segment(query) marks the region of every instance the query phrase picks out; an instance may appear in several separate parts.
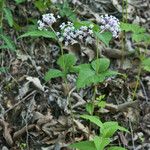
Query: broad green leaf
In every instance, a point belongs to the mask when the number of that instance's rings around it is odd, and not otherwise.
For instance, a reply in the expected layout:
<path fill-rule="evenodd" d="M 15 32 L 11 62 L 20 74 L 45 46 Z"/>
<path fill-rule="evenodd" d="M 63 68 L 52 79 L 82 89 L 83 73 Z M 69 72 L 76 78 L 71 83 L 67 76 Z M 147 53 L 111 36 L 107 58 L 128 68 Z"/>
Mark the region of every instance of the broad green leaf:
<path fill-rule="evenodd" d="M 85 88 L 83 87 L 88 86 L 93 83 L 93 76 L 95 75 L 95 71 L 91 68 L 90 64 L 84 64 L 80 66 L 80 69 L 76 84 L 77 84 L 77 88 L 79 89 L 80 88 Z"/>
<path fill-rule="evenodd" d="M 52 79 L 52 78 L 61 77 L 64 75 L 60 70 L 54 69 L 50 69 L 45 75 L 45 77 L 44 77 L 46 81 L 48 81 Z"/>
<path fill-rule="evenodd" d="M 113 146 L 111 147 L 110 147 L 106 150 L 126 150 L 128 149 L 121 147 L 117 146 Z"/>
<path fill-rule="evenodd" d="M 114 133 L 118 130 L 124 131 L 127 132 L 129 131 L 123 127 L 119 126 L 118 123 L 119 122 L 115 122 L 111 121 L 109 122 L 107 122 L 103 123 L 103 127 L 100 129 L 100 133 L 101 133 L 103 137 L 108 138 L 112 137 Z"/>
<path fill-rule="evenodd" d="M 112 137 L 114 133 L 118 130 L 118 123 L 116 122 L 107 122 L 103 123 L 103 125 L 101 129 L 100 128 L 100 132 L 102 136 L 103 137 L 108 138 Z"/>
<path fill-rule="evenodd" d="M 75 55 L 71 54 L 66 54 L 62 56 L 57 60 L 57 63 L 64 72 L 67 73 L 72 66 L 75 65 L 76 61 L 76 59 Z"/>
<path fill-rule="evenodd" d="M 120 24 L 121 28 L 121 30 L 127 32 L 132 31 L 130 32 L 138 33 L 142 33 L 146 31 L 145 28 L 138 26 L 140 25 L 135 24 L 125 23 L 121 22 L 121 26 Z"/>
<path fill-rule="evenodd" d="M 139 34 L 135 33 L 133 34 L 132 35 L 132 39 L 136 42 L 143 42 L 150 43 L 150 34 L 144 33 L 137 33 Z"/>
<path fill-rule="evenodd" d="M 93 113 L 94 109 L 94 104 L 92 103 L 87 103 L 86 106 L 86 111 L 91 115 Z"/>
<path fill-rule="evenodd" d="M 7 20 L 10 27 L 14 26 L 13 25 L 13 16 L 11 10 L 8 8 L 4 8 L 5 15 L 6 19 Z"/>
<path fill-rule="evenodd" d="M 14 42 L 13 43 L 12 39 L 9 39 L 11 38 L 3 34 L 0 34 L 0 39 L 2 39 L 5 43 L 5 47 L 6 45 L 8 50 L 9 48 L 11 51 L 15 51 L 16 49 Z"/>
<path fill-rule="evenodd" d="M 149 72 L 150 72 L 150 58 L 146 58 L 142 61 L 142 65 L 143 69 Z"/>
<path fill-rule="evenodd" d="M 103 124 L 97 116 L 83 115 L 81 115 L 81 118 L 86 119 L 95 124 L 99 127 L 102 127 L 103 125 Z"/>
<path fill-rule="evenodd" d="M 48 31 L 42 30 L 44 31 L 36 30 L 34 31 L 30 31 L 18 37 L 20 38 L 29 37 L 27 36 L 36 37 L 40 37 L 51 38 L 56 40 L 57 38 L 54 32 Z"/>
<path fill-rule="evenodd" d="M 81 142 L 75 143 L 70 145 L 69 147 L 72 148 L 76 148 L 80 150 L 96 150 L 96 149 L 95 145 L 93 141 L 83 141 Z"/>
<path fill-rule="evenodd" d="M 99 32 L 95 32 L 95 36 L 106 45 L 109 46 L 109 43 L 112 38 L 112 34 L 109 32 L 105 32 L 105 31 L 101 33 Z"/>
<path fill-rule="evenodd" d="M 114 76 L 118 74 L 118 72 L 117 71 L 107 70 L 107 71 L 100 73 L 99 76 L 102 76 L 106 78 Z"/>
<path fill-rule="evenodd" d="M 103 72 L 107 70 L 110 64 L 110 60 L 106 58 L 99 58 L 101 59 L 97 59 L 93 61 L 92 62 L 91 64 L 93 69 L 98 73 Z"/>
<path fill-rule="evenodd" d="M 108 138 L 106 138 L 95 136 L 93 140 L 96 148 L 98 150 L 104 150 L 105 147 L 110 143 L 110 139 Z"/>

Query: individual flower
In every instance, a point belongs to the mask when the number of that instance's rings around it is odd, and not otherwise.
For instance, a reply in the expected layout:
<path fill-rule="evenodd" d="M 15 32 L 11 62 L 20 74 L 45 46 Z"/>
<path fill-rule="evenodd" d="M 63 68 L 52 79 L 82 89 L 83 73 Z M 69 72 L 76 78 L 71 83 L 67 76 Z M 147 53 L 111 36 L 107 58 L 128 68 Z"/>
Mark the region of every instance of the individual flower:
<path fill-rule="evenodd" d="M 103 16 L 102 14 L 101 19 L 101 23 L 102 25 L 100 27 L 102 31 L 107 30 L 111 32 L 113 36 L 113 37 L 117 38 L 120 32 L 120 24 L 119 20 L 115 17 L 110 15 L 109 17 L 106 13 L 106 15 Z"/>

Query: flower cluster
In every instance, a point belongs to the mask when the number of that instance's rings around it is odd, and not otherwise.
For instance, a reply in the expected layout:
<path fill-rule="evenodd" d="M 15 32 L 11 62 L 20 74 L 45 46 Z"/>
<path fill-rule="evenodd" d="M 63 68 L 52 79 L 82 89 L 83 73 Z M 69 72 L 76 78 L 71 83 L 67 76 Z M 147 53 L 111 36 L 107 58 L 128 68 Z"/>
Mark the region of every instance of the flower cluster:
<path fill-rule="evenodd" d="M 70 44 L 72 45 L 73 44 L 78 41 L 79 42 L 84 43 L 84 41 L 87 45 L 87 43 L 91 43 L 93 39 L 93 30 L 92 32 L 93 25 L 88 26 L 90 27 L 84 26 L 82 26 L 78 29 L 75 28 L 73 24 L 74 23 L 69 22 L 66 24 L 67 23 L 62 23 L 60 26 L 60 28 L 62 32 L 63 33 L 57 32 L 57 36 L 59 37 L 59 41 L 62 42 L 64 42 L 66 47 L 67 46 Z"/>
<path fill-rule="evenodd" d="M 76 42 L 76 31 L 74 26 L 73 23 L 69 22 L 66 24 L 67 23 L 62 23 L 60 26 L 60 28 L 62 32 L 60 33 L 61 32 L 57 32 L 57 36 L 59 37 L 59 41 L 62 42 L 64 42 L 66 47 L 67 46 L 70 44 L 72 45 L 73 44 Z"/>
<path fill-rule="evenodd" d="M 108 16 L 107 13 L 104 17 L 102 14 L 101 19 L 101 24 L 103 25 L 100 26 L 101 30 L 104 30 L 102 31 L 106 30 L 110 31 L 112 33 L 113 37 L 117 38 L 120 31 L 120 25 L 119 21 L 116 17 L 112 16 Z"/>
<path fill-rule="evenodd" d="M 81 26 L 80 29 L 76 30 L 76 34 L 78 41 L 80 41 L 84 43 L 85 41 L 86 44 L 90 43 L 91 44 L 93 40 L 93 36 L 94 38 L 93 34 L 93 30 L 92 29 L 94 26 L 91 24 L 89 27 L 85 26 Z"/>
<path fill-rule="evenodd" d="M 38 20 L 37 25 L 38 23 L 38 29 L 40 30 L 44 30 L 42 29 L 47 30 L 47 27 L 52 26 L 52 24 L 56 22 L 56 19 L 53 13 L 50 13 L 42 15 L 42 20 Z"/>

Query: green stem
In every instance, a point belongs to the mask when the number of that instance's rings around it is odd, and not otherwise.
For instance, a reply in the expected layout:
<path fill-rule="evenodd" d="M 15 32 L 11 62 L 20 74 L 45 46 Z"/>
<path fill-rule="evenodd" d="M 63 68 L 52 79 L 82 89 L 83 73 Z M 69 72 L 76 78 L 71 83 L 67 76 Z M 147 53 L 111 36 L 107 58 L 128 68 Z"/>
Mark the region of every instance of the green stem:
<path fill-rule="evenodd" d="M 71 102 L 70 94 L 68 94 L 67 99 L 69 106 L 70 110 L 70 114 L 72 123 L 72 134 L 74 140 L 75 138 L 74 131 L 75 133 L 74 126 L 74 116 L 72 107 Z M 67 79 L 67 75 L 65 71 L 66 70 L 65 67 L 65 63 L 63 58 L 63 64 L 64 68 L 62 68 L 62 70 L 64 73 L 64 78 L 63 78 L 65 85 L 67 89 L 67 92 L 69 92 L 69 89 Z M 61 42 L 58 42 L 58 43 L 60 47 L 61 52 L 61 56 L 64 56 L 63 47 Z M 53 31 L 57 38 L 58 40 L 58 37 L 55 31 L 51 25 L 50 28 L 52 31 Z"/>

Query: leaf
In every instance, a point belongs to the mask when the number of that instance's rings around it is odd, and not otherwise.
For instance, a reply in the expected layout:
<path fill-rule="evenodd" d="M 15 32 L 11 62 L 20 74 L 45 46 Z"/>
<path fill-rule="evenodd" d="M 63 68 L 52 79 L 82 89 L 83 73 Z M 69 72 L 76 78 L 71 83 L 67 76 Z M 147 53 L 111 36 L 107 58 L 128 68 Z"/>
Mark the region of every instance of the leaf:
<path fill-rule="evenodd" d="M 25 2 L 27 0 L 16 0 L 14 1 L 18 4 Z"/>
<path fill-rule="evenodd" d="M 124 131 L 128 132 L 129 131 L 124 128 L 118 125 L 118 122 L 109 121 L 111 122 L 107 122 L 103 123 L 103 125 L 101 129 L 100 128 L 100 133 L 101 133 L 103 137 L 108 138 L 112 137 L 114 133 L 118 130 Z"/>
<path fill-rule="evenodd" d="M 91 78 L 95 75 L 95 71 L 91 68 L 90 64 L 82 64 L 81 66 L 80 64 L 80 69 L 76 84 L 77 84 L 77 88 L 79 89 L 80 88 L 84 88 L 84 87 L 89 85 L 93 83 L 93 78 Z"/>
<path fill-rule="evenodd" d="M 86 111 L 91 115 L 92 114 L 94 110 L 94 106 L 93 103 L 87 103 L 86 106 Z"/>
<path fill-rule="evenodd" d="M 146 71 L 150 72 L 150 58 L 145 58 L 142 62 L 142 68 Z"/>
<path fill-rule="evenodd" d="M 95 145 L 93 141 L 83 141 L 81 142 L 80 142 L 69 145 L 70 148 L 76 148 L 80 150 L 96 150 Z"/>
<path fill-rule="evenodd" d="M 110 139 L 108 138 L 106 138 L 95 136 L 93 141 L 94 141 L 95 146 L 97 150 L 104 150 L 105 147 L 110 143 Z"/>
<path fill-rule="evenodd" d="M 5 15 L 6 19 L 7 20 L 10 27 L 14 26 L 13 25 L 13 16 L 11 10 L 8 8 L 4 8 Z"/>
<path fill-rule="evenodd" d="M 6 72 L 8 68 L 4 67 L 0 67 L 0 74 L 1 72 L 4 73 Z"/>
<path fill-rule="evenodd" d="M 59 58 L 57 61 L 57 63 L 60 67 L 65 73 L 68 73 L 69 69 L 74 65 L 75 65 L 76 61 L 76 59 L 75 55 L 71 54 L 66 54 L 60 57 Z"/>
<path fill-rule="evenodd" d="M 96 37 L 106 45 L 109 46 L 109 43 L 112 38 L 112 36 L 111 32 L 101 32 L 103 33 L 98 32 L 94 32 Z"/>
<path fill-rule="evenodd" d="M 125 23 L 121 22 L 120 26 L 122 31 L 129 32 L 130 31 L 134 33 L 142 33 L 146 31 L 145 28 L 138 26 L 140 25 L 135 24 Z"/>
<path fill-rule="evenodd" d="M 121 147 L 117 146 L 113 146 L 111 147 L 110 147 L 106 150 L 126 150 L 128 149 Z"/>
<path fill-rule="evenodd" d="M 83 115 L 81 115 L 81 118 L 86 119 L 95 124 L 99 127 L 102 127 L 103 125 L 103 124 L 97 116 Z"/>
<path fill-rule="evenodd" d="M 101 135 L 102 133 L 102 137 L 108 138 L 112 137 L 114 133 L 118 130 L 118 123 L 116 122 L 105 122 L 104 124 L 103 122 L 103 126 L 100 130 Z"/>
<path fill-rule="evenodd" d="M 132 35 L 132 40 L 134 40 L 136 42 L 143 42 L 141 41 L 145 42 L 150 43 L 150 34 L 144 33 L 137 33 L 139 34 L 135 33 L 133 34 Z"/>
<path fill-rule="evenodd" d="M 75 22 L 77 19 L 77 17 L 75 13 L 74 14 L 74 10 L 73 12 L 71 8 L 70 8 L 67 0 L 66 0 L 62 3 L 64 4 L 60 4 L 56 6 L 59 8 L 60 15 L 63 17 L 65 16 L 73 22 Z"/>
<path fill-rule="evenodd" d="M 101 59 L 97 59 L 93 61 L 92 62 L 91 64 L 93 69 L 98 73 L 103 72 L 107 70 L 110 64 L 110 60 L 106 58 L 99 58 Z"/>
<path fill-rule="evenodd" d="M 34 2 L 35 8 L 36 6 L 39 10 L 39 11 L 43 12 L 41 11 L 46 11 L 50 3 L 50 0 L 37 0 Z"/>
<path fill-rule="evenodd" d="M 15 51 L 16 49 L 14 42 L 13 43 L 12 39 L 9 39 L 11 38 L 3 34 L 0 34 L 0 38 L 4 41 L 7 46 L 7 49 L 10 49 L 11 51 Z"/>
<path fill-rule="evenodd" d="M 101 108 L 105 108 L 106 104 L 106 101 L 100 101 L 98 104 L 99 107 Z"/>
<path fill-rule="evenodd" d="M 44 92 L 44 86 L 42 86 L 41 82 L 38 78 L 29 76 L 27 76 L 26 79 L 31 82 L 39 89 Z"/>
<path fill-rule="evenodd" d="M 64 75 L 60 70 L 54 69 L 50 69 L 45 75 L 45 77 L 44 77 L 46 81 L 48 81 L 52 79 L 52 78 L 61 77 Z"/>
<path fill-rule="evenodd" d="M 36 30 L 34 31 L 30 31 L 18 37 L 20 38 L 29 37 L 27 36 L 36 37 L 42 37 L 54 39 L 56 40 L 57 38 L 54 32 L 48 31 L 42 30 L 44 31 Z"/>

